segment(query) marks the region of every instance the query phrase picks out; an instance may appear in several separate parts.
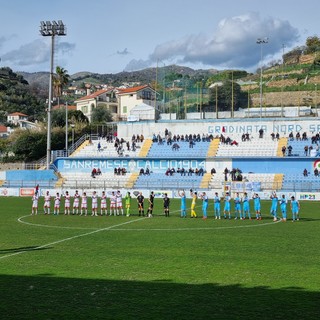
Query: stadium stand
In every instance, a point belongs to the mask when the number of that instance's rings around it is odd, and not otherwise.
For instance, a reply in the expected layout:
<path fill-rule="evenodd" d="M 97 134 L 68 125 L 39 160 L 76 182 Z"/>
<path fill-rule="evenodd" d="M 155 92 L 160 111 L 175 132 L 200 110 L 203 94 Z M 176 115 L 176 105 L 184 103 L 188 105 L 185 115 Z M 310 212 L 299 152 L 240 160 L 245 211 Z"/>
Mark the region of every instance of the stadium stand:
<path fill-rule="evenodd" d="M 157 158 L 165 156 L 169 158 L 176 158 L 185 157 L 189 158 L 196 157 L 201 157 L 205 158 L 207 155 L 210 144 L 211 143 L 207 141 L 203 141 L 195 142 L 191 148 L 189 142 L 183 141 L 177 142 L 179 148 L 176 150 L 173 149 L 173 143 L 168 145 L 164 140 L 163 144 L 158 144 L 157 142 L 153 142 L 151 147 L 148 153 L 148 158 Z"/>
<path fill-rule="evenodd" d="M 54 187 L 58 179 L 54 171 L 55 170 L 8 170 L 6 173 L 6 179 L 2 186 L 5 187 L 35 187 L 38 183 L 43 188 L 47 188 Z"/>
<path fill-rule="evenodd" d="M 288 173 L 284 175 L 283 179 L 282 190 L 285 191 L 300 191 L 304 192 L 304 191 L 308 192 L 308 191 L 312 190 L 315 192 L 319 192 L 320 190 L 320 177 L 316 176 L 312 173 L 308 173 L 308 175 L 304 177 L 302 173 L 299 174 L 295 173 Z"/>
<path fill-rule="evenodd" d="M 137 180 L 134 186 L 136 189 L 143 188 L 153 189 L 158 188 L 162 188 L 166 189 L 167 188 L 172 189 L 170 188 L 188 189 L 192 188 L 193 189 L 198 189 L 204 176 L 198 176 L 194 174 L 191 176 L 185 175 L 187 176 L 182 176 L 178 173 L 176 173 L 171 176 L 167 176 L 163 173 L 152 173 L 149 175 L 140 175 Z"/>
<path fill-rule="evenodd" d="M 248 141 L 241 141 L 241 136 L 232 136 L 231 140 L 236 142 L 238 144 L 228 144 L 220 142 L 218 150 L 216 154 L 217 157 L 246 157 L 250 156 L 265 157 L 270 157 L 277 156 L 278 143 L 277 140 L 273 140 L 269 138 L 252 138 Z"/>
<path fill-rule="evenodd" d="M 131 174 L 123 175 L 114 175 L 114 173 L 103 173 L 100 175 L 95 176 L 95 178 L 91 177 L 90 173 L 77 172 L 77 173 L 71 172 L 73 173 L 67 173 L 67 172 L 63 174 L 64 183 L 63 181 L 63 189 L 90 189 L 99 188 L 103 189 L 110 188 L 126 188 L 129 184 Z"/>

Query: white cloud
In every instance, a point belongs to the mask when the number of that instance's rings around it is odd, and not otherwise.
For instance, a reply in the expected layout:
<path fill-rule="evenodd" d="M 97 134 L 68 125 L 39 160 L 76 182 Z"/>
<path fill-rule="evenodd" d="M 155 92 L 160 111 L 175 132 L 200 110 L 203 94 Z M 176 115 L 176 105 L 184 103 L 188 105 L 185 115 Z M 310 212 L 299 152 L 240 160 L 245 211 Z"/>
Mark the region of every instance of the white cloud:
<path fill-rule="evenodd" d="M 261 18 L 259 13 L 253 12 L 242 15 L 224 19 L 220 21 L 215 31 L 209 35 L 205 34 L 189 35 L 181 39 L 171 41 L 158 45 L 150 55 L 148 60 L 133 60 L 126 66 L 133 70 L 134 65 L 149 66 L 158 60 L 167 61 L 173 61 L 188 64 L 199 64 L 212 67 L 227 67 L 248 68 L 256 66 L 260 60 L 260 50 L 256 43 L 257 38 L 269 37 L 269 43 L 263 47 L 263 52 L 264 56 L 272 56 L 280 52 L 284 43 L 288 48 L 296 44 L 299 38 L 298 30 L 291 25 L 288 21 L 278 19 L 271 17 Z"/>
<path fill-rule="evenodd" d="M 27 44 L 23 45 L 18 49 L 10 51 L 2 55 L 2 60 L 10 62 L 16 65 L 23 66 L 27 66 L 31 65 L 40 64 L 44 62 L 48 62 L 50 58 L 51 45 L 42 40 L 39 39 L 34 41 Z M 74 49 L 76 45 L 66 42 L 59 42 L 56 46 L 56 52 L 60 52 L 63 54 L 68 53 Z"/>

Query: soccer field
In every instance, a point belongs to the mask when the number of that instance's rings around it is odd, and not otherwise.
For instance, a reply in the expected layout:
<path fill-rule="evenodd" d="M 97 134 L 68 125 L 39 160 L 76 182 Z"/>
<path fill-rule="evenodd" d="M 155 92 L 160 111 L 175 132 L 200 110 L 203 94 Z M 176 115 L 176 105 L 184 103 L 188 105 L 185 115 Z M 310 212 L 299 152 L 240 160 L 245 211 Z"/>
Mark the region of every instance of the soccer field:
<path fill-rule="evenodd" d="M 270 201 L 262 202 L 262 220 L 213 220 L 213 202 L 209 203 L 208 220 L 190 219 L 190 210 L 186 219 L 180 218 L 180 200 L 171 200 L 171 213 L 169 219 L 163 216 L 162 201 L 156 198 L 153 218 L 138 217 L 136 203 L 132 201 L 132 216 L 93 217 L 87 216 L 43 215 L 41 198 L 38 215 L 31 216 L 31 199 L 25 198 L 1 197 L 0 202 L 0 241 L 0 284 L 1 294 L 0 313 L 2 319 L 306 319 L 318 319 L 320 307 L 320 215 L 318 202 L 301 202 L 301 221 L 274 222 L 269 213 Z M 197 212 L 201 218 L 200 203 Z"/>

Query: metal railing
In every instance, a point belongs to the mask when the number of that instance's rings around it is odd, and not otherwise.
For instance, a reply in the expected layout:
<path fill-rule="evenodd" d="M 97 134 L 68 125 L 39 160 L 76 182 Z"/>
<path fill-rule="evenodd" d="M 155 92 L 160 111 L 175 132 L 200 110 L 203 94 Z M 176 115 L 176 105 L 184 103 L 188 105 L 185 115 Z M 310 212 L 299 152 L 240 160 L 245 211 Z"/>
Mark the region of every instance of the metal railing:
<path fill-rule="evenodd" d="M 2 187 L 5 188 L 30 188 L 34 187 L 39 184 L 41 188 L 55 188 L 55 186 L 57 182 L 56 180 L 5 180 L 3 183 Z"/>

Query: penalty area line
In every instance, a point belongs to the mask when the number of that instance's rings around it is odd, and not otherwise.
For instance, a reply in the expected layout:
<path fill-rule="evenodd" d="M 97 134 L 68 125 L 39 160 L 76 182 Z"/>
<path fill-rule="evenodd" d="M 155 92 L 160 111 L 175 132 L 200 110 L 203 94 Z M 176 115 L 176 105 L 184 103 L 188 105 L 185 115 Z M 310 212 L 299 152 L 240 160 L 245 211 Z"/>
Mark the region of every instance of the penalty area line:
<path fill-rule="evenodd" d="M 43 245 L 33 248 L 26 250 L 21 251 L 6 255 L 0 257 L 0 260 L 6 258 L 18 255 L 24 253 L 41 249 L 54 245 L 71 240 L 72 240 L 94 234 L 100 232 L 105 231 L 128 224 L 146 219 L 144 216 L 143 218 L 141 218 L 129 221 L 111 226 L 105 228 L 99 229 L 85 233 L 70 237 L 59 240 Z"/>

